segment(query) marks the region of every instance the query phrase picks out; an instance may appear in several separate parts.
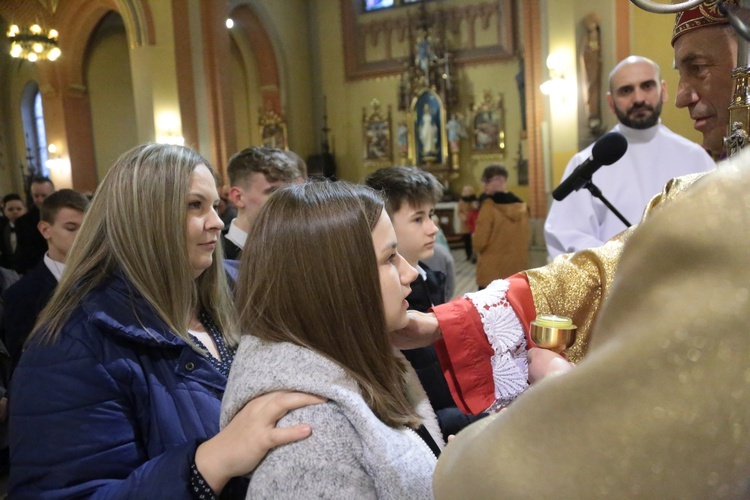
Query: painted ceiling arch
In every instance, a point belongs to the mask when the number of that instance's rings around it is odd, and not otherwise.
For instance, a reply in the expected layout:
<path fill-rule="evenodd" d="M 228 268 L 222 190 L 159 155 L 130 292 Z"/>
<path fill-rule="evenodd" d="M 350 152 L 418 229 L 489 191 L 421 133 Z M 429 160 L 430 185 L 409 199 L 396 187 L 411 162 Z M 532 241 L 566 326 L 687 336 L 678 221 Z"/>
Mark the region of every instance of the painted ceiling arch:
<path fill-rule="evenodd" d="M 272 110 L 281 116 L 283 113 L 281 95 L 281 82 L 279 64 L 276 55 L 276 50 L 269 34 L 266 29 L 265 25 L 253 9 L 247 5 L 239 5 L 231 10 L 230 15 L 235 24 L 235 32 L 241 33 L 247 43 L 251 47 L 257 61 L 264 110 Z"/>

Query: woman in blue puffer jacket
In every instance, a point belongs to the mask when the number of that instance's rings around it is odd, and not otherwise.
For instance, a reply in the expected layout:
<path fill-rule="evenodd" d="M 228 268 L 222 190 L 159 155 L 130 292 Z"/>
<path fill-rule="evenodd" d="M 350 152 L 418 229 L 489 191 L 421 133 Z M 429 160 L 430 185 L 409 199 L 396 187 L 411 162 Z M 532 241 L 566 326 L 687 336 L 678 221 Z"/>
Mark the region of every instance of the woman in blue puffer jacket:
<path fill-rule="evenodd" d="M 10 493 L 12 498 L 209 498 L 216 494 L 233 492 L 231 478 L 250 473 L 271 447 L 310 435 L 309 425 L 274 430 L 275 422 L 290 409 L 320 401 L 312 396 L 293 393 L 270 394 L 247 405 L 226 428 L 219 432 L 219 406 L 237 341 L 233 307 L 222 265 L 219 234 L 223 225 L 216 211 L 219 200 L 214 175 L 206 160 L 187 147 L 150 144 L 126 152 L 113 166 L 99 188 L 68 258 L 68 265 L 53 297 L 41 316 L 14 375 L 11 414 L 11 464 Z"/>

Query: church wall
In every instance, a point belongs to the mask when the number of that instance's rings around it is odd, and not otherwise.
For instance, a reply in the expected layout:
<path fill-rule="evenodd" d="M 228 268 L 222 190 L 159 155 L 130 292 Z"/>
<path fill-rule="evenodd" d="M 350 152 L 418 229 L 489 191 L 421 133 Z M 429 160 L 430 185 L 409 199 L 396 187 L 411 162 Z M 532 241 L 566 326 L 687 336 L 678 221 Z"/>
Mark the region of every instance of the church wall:
<path fill-rule="evenodd" d="M 97 170 L 97 176 L 99 183 L 113 163 L 121 154 L 139 143 L 134 110 L 135 106 L 134 102 L 128 51 L 128 44 L 123 24 L 119 26 L 111 28 L 95 36 L 90 47 L 86 77 L 89 94 L 93 126 L 93 136 Z"/>
<path fill-rule="evenodd" d="M 32 81 L 38 81 L 38 76 L 36 68 L 33 64 L 26 62 L 12 61 L 9 66 L 12 72 L 9 88 L 10 126 L 14 132 L 15 143 L 10 146 L 14 151 L 16 161 L 14 165 L 9 165 L 9 169 L 15 172 L 7 172 L 8 177 L 3 180 L 3 184 L 8 183 L 7 191 L 0 191 L 0 195 L 11 192 L 23 193 L 23 178 L 21 174 L 21 164 L 24 168 L 23 174 L 28 173 L 28 165 L 23 123 L 21 109 L 21 100 L 23 92 L 27 84 Z M 5 185 L 0 185 L 0 189 L 5 188 Z M 5 170 L 1 175 L 5 177 Z"/>
<path fill-rule="evenodd" d="M 230 45 L 231 64 L 230 68 L 230 75 L 231 85 L 235 107 L 235 121 L 237 137 L 237 149 L 241 150 L 254 145 L 258 145 L 262 143 L 259 121 L 263 105 L 263 93 L 268 90 L 262 85 L 262 76 L 269 77 L 265 72 L 272 71 L 268 68 L 261 68 L 257 52 L 260 48 L 252 46 L 251 42 L 241 34 L 237 36 L 233 34 Z M 275 40 L 275 47 L 279 46 L 282 42 Z M 272 27 L 266 26 L 267 31 L 272 31 Z M 292 143 L 291 148 L 295 149 L 296 145 Z M 293 82 L 296 86 L 300 82 Z"/>
<path fill-rule="evenodd" d="M 701 135 L 693 129 L 686 110 L 678 110 L 674 105 L 679 76 L 673 68 L 674 53 L 671 44 L 674 16 L 646 12 L 628 2 L 627 19 L 617 19 L 617 4 L 624 0 L 546 0 L 548 52 L 563 51 L 573 57 L 574 68 L 568 72 L 574 77 L 578 91 L 578 103 L 572 108 L 550 97 L 550 107 L 548 112 L 550 131 L 550 148 L 552 169 L 547 188 L 548 193 L 558 185 L 564 169 L 572 155 L 592 142 L 593 138 L 588 134 L 583 120 L 578 118 L 584 116 L 584 104 L 581 100 L 582 64 L 579 58 L 582 33 L 581 21 L 588 12 L 598 13 L 601 19 L 602 59 L 601 99 L 602 115 L 605 131 L 617 123 L 616 117 L 610 112 L 605 97 L 608 90 L 608 74 L 621 58 L 631 54 L 645 56 L 659 64 L 668 89 L 668 99 L 663 108 L 661 117 L 664 124 L 677 133 L 697 142 L 701 143 Z M 624 40 L 628 42 L 625 54 L 618 54 L 615 46 Z"/>
<path fill-rule="evenodd" d="M 362 139 L 358 137 L 361 132 L 361 106 L 369 103 L 372 98 L 378 97 L 386 110 L 388 105 L 394 106 L 396 99 L 397 77 L 346 84 L 344 70 L 341 10 L 338 1 L 315 0 L 315 22 L 319 28 L 319 53 L 320 65 L 317 76 L 320 80 L 321 90 L 327 101 L 327 112 L 330 144 L 337 163 L 337 174 L 340 179 L 358 182 L 365 178 L 365 174 L 361 159 Z M 353 104 L 363 102 L 358 107 Z M 390 100 L 386 98 L 391 94 Z M 323 124 L 315 124 L 319 127 Z"/>
<path fill-rule="evenodd" d="M 394 151 L 394 163 L 398 163 L 395 147 L 396 125 L 403 115 L 398 111 L 399 74 L 347 80 L 345 75 L 341 4 L 337 1 L 315 0 L 312 12 L 319 32 L 318 39 L 320 66 L 317 76 L 320 80 L 321 91 L 327 98 L 328 125 L 331 129 L 329 137 L 337 162 L 339 178 L 360 183 L 365 176 L 381 165 L 365 165 L 362 123 L 363 107 L 369 112 L 371 102 L 375 97 L 381 102 L 381 112 L 387 113 L 389 105 L 392 113 L 391 138 Z M 460 101 L 457 108 L 468 120 L 471 102 L 481 102 L 485 90 L 490 90 L 496 100 L 498 92 L 504 95 L 506 119 L 506 149 L 504 157 L 474 157 L 471 153 L 469 139 L 461 139 L 460 176 L 451 182 L 452 191 L 457 193 L 465 183 L 479 188 L 481 173 L 485 166 L 494 163 L 503 163 L 510 171 L 509 188 L 524 198 L 528 198 L 528 188 L 518 186 L 515 165 L 521 133 L 520 102 L 515 76 L 519 69 L 518 59 L 513 57 L 504 61 L 492 61 L 456 66 Z M 441 7 L 476 5 L 487 5 L 487 1 L 454 1 L 440 2 Z M 416 15 L 417 10 L 400 8 L 389 12 L 388 16 Z M 379 58 L 378 50 L 385 50 L 382 39 L 378 46 L 369 49 L 368 57 Z M 394 57 L 408 54 L 408 49 L 396 44 L 392 47 Z M 482 36 L 481 22 L 477 20 L 477 44 L 486 43 Z M 459 43 L 467 38 L 465 25 L 457 37 Z M 378 13 L 373 15 L 385 18 L 386 13 Z"/>
<path fill-rule="evenodd" d="M 603 131 L 609 130 L 617 121 L 609 110 L 606 100 L 606 93 L 608 89 L 608 74 L 618 61 L 614 50 L 618 34 L 615 10 L 616 0 L 603 1 L 597 0 L 546 0 L 543 11 L 546 16 L 547 32 L 547 54 L 561 55 L 565 77 L 570 83 L 572 92 L 567 92 L 561 96 L 552 95 L 548 97 L 548 117 L 551 172 L 547 179 L 547 191 L 551 192 L 559 183 L 565 168 L 571 157 L 578 151 L 592 142 L 594 138 L 588 131 L 585 104 L 582 99 L 583 73 L 583 64 L 581 59 L 582 43 L 584 32 L 582 21 L 587 14 L 596 13 L 600 19 L 602 66 L 600 85 L 600 105 Z"/>
<path fill-rule="evenodd" d="M 280 73 L 282 102 L 287 125 L 289 148 L 304 157 L 319 151 L 315 142 L 315 129 L 321 126 L 313 123 L 313 110 L 314 106 L 311 81 L 313 69 L 311 63 L 312 57 L 309 39 L 309 15 L 308 2 L 304 0 L 274 0 L 273 2 L 260 0 L 232 2 L 232 5 L 247 4 L 253 8 L 263 22 L 273 42 Z M 251 126 L 257 127 L 257 110 L 263 103 L 250 102 L 249 106 L 254 107 L 254 122 Z M 250 136 L 256 138 L 255 145 L 260 143 L 259 134 Z M 330 0 L 325 3 L 338 4 Z"/>
<path fill-rule="evenodd" d="M 14 128 L 11 116 L 11 102 L 6 96 L 10 96 L 11 75 L 12 67 L 15 66 L 9 58 L 1 57 L 0 62 L 0 186 L 1 192 L 8 192 L 16 190 L 14 179 L 21 177 L 16 167 L 17 163 L 15 151 L 15 144 L 18 133 Z M 9 50 L 9 43 L 5 40 L 0 39 L 0 50 L 4 53 Z M 0 33 L 7 32 L 7 22 L 0 16 Z"/>
<path fill-rule="evenodd" d="M 464 185 L 473 185 L 478 192 L 481 187 L 481 175 L 487 165 L 500 163 L 509 170 L 508 188 L 528 202 L 528 186 L 519 186 L 517 171 L 515 167 L 518 156 L 518 149 L 521 142 L 521 114 L 519 93 L 514 76 L 519 72 L 519 63 L 517 58 L 506 62 L 485 64 L 467 67 L 459 71 L 459 87 L 462 98 L 460 106 L 466 116 L 472 98 L 477 102 L 481 102 L 484 90 L 491 90 L 496 98 L 498 93 L 503 93 L 506 122 L 506 148 L 503 158 L 472 156 L 468 139 L 462 140 L 460 157 L 461 175 L 459 179 L 451 183 L 452 190 L 458 194 Z"/>
<path fill-rule="evenodd" d="M 341 4 L 338 0 L 234 0 L 230 4 L 247 4 L 257 12 L 273 41 L 280 72 L 282 100 L 287 121 L 290 148 L 305 156 L 319 151 L 323 95 L 328 99 L 329 138 L 337 159 L 340 178 L 358 182 L 375 168 L 366 166 L 363 159 L 362 110 L 378 97 L 385 111 L 392 106 L 392 143 L 400 115 L 397 109 L 398 75 L 388 75 L 347 81 L 345 73 Z M 578 53 L 581 35 L 580 21 L 591 10 L 601 15 L 603 57 L 601 106 L 606 128 L 615 123 L 606 106 L 607 74 L 619 58 L 614 49 L 627 38 L 630 51 L 656 60 L 668 84 L 669 98 L 663 109 L 663 122 L 678 133 L 699 142 L 701 137 L 693 128 L 686 111 L 674 109 L 678 73 L 671 69 L 673 53 L 670 43 L 673 16 L 646 13 L 622 0 L 546 0 L 543 4 L 545 46 L 548 53 L 562 47 L 569 51 L 572 67 L 569 76 L 580 90 Z M 100 176 L 116 155 L 135 143 L 153 139 L 169 127 L 162 124 L 163 112 L 173 111 L 175 133 L 180 131 L 178 100 L 175 91 L 173 25 L 168 2 L 149 0 L 156 34 L 155 45 L 130 48 L 129 66 L 134 84 L 130 116 L 125 127 L 107 127 L 98 116 L 121 113 L 126 106 L 124 97 L 100 99 L 96 87 L 99 76 L 90 76 L 96 155 Z M 456 66 L 460 96 L 459 110 L 468 118 L 470 101 L 481 99 L 484 90 L 504 93 L 506 118 L 506 150 L 504 158 L 473 158 L 467 139 L 461 141 L 460 174 L 450 185 L 455 193 L 466 183 L 479 187 L 479 177 L 485 165 L 499 160 L 511 170 L 510 188 L 527 200 L 527 188 L 518 185 L 514 167 L 520 138 L 520 105 L 514 77 L 519 68 L 517 58 Z M 12 61 L 4 63 L 5 79 L 0 120 L 5 143 L 0 174 L 0 193 L 22 189 L 18 166 L 26 155 L 20 113 L 20 97 L 24 84 L 37 77 L 34 64 Z M 577 89 L 562 111 L 551 103 L 547 111 L 546 147 L 549 160 L 548 193 L 556 185 L 567 161 L 580 147 L 586 129 L 581 127 L 582 103 Z M 257 63 L 251 55 L 242 54 L 247 67 L 242 68 L 235 50 L 230 71 L 234 80 L 238 75 L 245 79 L 246 93 L 234 89 L 238 112 L 235 120 L 238 148 L 259 143 L 257 124 L 260 92 Z M 433 5 L 444 7 L 487 4 L 490 0 L 444 0 Z M 629 31 L 616 16 L 623 2 L 629 6 Z M 385 45 L 372 48 L 369 57 L 382 57 Z M 407 54 L 403 46 L 394 45 L 394 56 Z M 479 29 L 478 43 L 486 43 L 486 33 Z M 126 93 L 125 86 L 115 87 L 107 92 Z M 391 15 L 404 15 L 408 9 L 395 9 Z M 456 38 L 462 44 L 467 38 L 464 30 Z M 106 73 L 107 65 L 90 69 Z M 201 106 L 197 120 L 206 120 Z M 120 64 L 107 55 L 108 64 Z M 131 133 L 137 134 L 135 140 L 124 137 Z"/>
<path fill-rule="evenodd" d="M 548 174 L 546 189 L 549 193 L 557 184 L 568 159 L 578 148 L 578 103 L 579 97 L 578 86 L 575 29 L 576 23 L 575 4 L 574 0 L 547 0 L 542 2 L 542 13 L 546 21 L 546 43 L 547 51 L 543 53 L 543 70 L 547 78 L 551 78 L 546 62 L 550 55 L 557 58 L 561 67 L 561 71 L 568 86 L 562 93 L 549 95 L 545 99 L 545 109 L 546 123 L 549 128 L 548 148 L 551 156 L 552 183 Z"/>
<path fill-rule="evenodd" d="M 170 2 L 151 0 L 149 4 L 156 33 L 155 44 L 131 47 L 129 55 L 137 125 L 138 142 L 148 142 L 164 136 L 182 136 L 179 100 L 177 93 L 177 76 L 173 30 L 173 21 Z M 210 156 L 209 152 L 201 150 L 202 154 Z"/>
<path fill-rule="evenodd" d="M 230 69 L 229 67 L 232 94 L 233 96 L 235 127 L 238 149 L 242 149 L 245 143 L 251 140 L 250 133 L 250 122 L 249 109 L 250 105 L 248 97 L 249 87 L 245 72 L 244 62 L 241 54 L 236 44 L 232 42 L 230 48 Z"/>
<path fill-rule="evenodd" d="M 0 195 L 12 192 L 22 193 L 23 187 L 23 181 L 20 166 L 26 166 L 26 153 L 20 107 L 21 97 L 25 84 L 32 80 L 36 80 L 36 74 L 31 67 L 25 64 L 20 64 L 16 61 L 6 60 L 1 63 L 0 71 L 4 72 L 0 77 L 0 90 L 2 98 L 0 105 L 0 133 L 3 137 L 0 141 L 1 152 L 0 161 Z"/>

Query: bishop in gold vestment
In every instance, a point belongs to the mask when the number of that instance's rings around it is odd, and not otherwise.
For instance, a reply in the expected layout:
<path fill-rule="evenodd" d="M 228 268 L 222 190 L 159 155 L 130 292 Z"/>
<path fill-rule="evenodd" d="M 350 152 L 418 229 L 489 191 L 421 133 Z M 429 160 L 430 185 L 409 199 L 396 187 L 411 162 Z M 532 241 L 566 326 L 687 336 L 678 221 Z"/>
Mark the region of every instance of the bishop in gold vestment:
<path fill-rule="evenodd" d="M 701 179 L 627 235 L 616 278 L 606 282 L 609 295 L 594 325 L 589 354 L 572 371 L 535 385 L 504 412 L 468 427 L 449 445 L 439 461 L 434 482 L 436 498 L 589 498 L 603 496 L 657 498 L 746 498 L 750 497 L 750 338 L 748 323 L 750 304 L 750 152 L 746 152 Z M 607 257 L 590 255 L 590 276 L 608 269 Z M 543 286 L 544 274 L 528 276 Z"/>

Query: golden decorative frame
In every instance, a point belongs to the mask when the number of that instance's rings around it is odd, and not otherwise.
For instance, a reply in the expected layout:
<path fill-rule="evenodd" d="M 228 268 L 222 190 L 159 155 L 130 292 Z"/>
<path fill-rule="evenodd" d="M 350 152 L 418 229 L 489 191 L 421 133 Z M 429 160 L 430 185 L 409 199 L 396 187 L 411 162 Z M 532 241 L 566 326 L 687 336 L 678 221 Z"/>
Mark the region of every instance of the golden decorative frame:
<path fill-rule="evenodd" d="M 264 147 L 279 149 L 288 150 L 288 140 L 286 122 L 274 110 L 268 110 L 264 113 L 260 115 L 259 121 L 261 144 Z"/>
<path fill-rule="evenodd" d="M 504 97 L 502 93 L 498 93 L 496 102 L 491 91 L 485 90 L 482 102 L 477 105 L 472 105 L 470 120 L 472 152 L 472 156 L 504 156 L 506 147 L 505 138 L 505 122 Z"/>
<path fill-rule="evenodd" d="M 403 42 L 411 24 L 415 29 L 419 17 L 412 14 L 419 8 L 419 1 L 398 9 L 375 12 L 364 12 L 363 0 L 340 0 L 345 72 L 346 80 L 368 79 L 379 76 L 398 74 L 402 71 L 404 59 L 396 55 L 398 46 Z M 518 30 L 514 28 L 514 21 L 521 0 L 488 0 L 480 2 L 472 2 L 467 5 L 442 6 L 440 2 L 428 2 L 430 15 L 444 17 L 447 27 L 456 36 L 462 24 L 472 26 L 467 30 L 469 37 L 463 47 L 455 51 L 455 62 L 459 65 L 511 59 L 516 55 L 518 44 Z M 384 60 L 368 61 L 366 55 L 369 46 L 374 47 L 383 46 Z M 480 45 L 478 38 L 490 28 L 497 32 L 496 42 L 486 46 Z"/>
<path fill-rule="evenodd" d="M 375 98 L 370 102 L 370 110 L 363 108 L 362 122 L 363 154 L 364 160 L 369 164 L 373 163 L 382 164 L 393 164 L 393 159 L 391 133 L 391 106 L 389 105 L 385 116 L 381 111 L 381 104 L 379 100 Z"/>
<path fill-rule="evenodd" d="M 429 89 L 425 89 L 416 96 L 412 101 L 410 112 L 409 156 L 417 167 L 426 167 L 427 171 L 434 167 L 441 167 L 449 164 L 448 147 L 446 132 L 446 111 L 444 103 L 437 93 Z M 434 153 L 429 152 L 425 153 L 421 140 L 420 131 L 424 124 L 425 106 L 428 107 L 433 126 L 436 127 Z"/>

